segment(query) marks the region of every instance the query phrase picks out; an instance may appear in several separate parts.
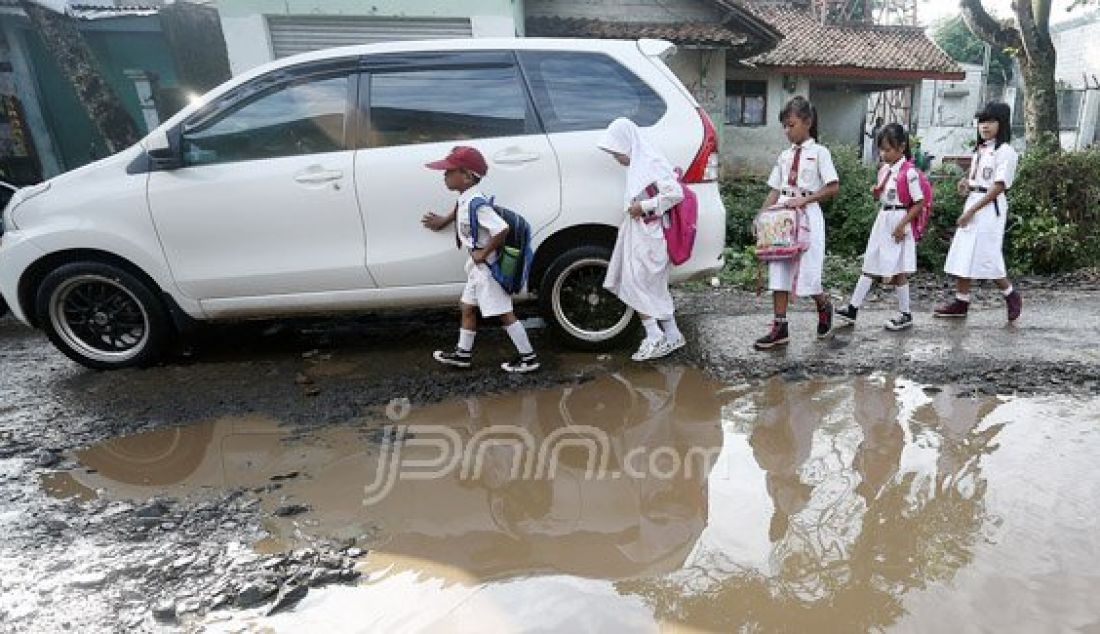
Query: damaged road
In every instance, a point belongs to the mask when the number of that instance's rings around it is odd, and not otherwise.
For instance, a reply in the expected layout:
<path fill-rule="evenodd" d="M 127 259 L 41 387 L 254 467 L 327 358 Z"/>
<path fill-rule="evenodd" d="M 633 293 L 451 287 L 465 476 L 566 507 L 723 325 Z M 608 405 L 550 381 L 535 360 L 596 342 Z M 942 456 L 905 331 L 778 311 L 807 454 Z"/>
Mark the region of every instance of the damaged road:
<path fill-rule="evenodd" d="M 316 457 L 345 446 L 374 457 L 395 440 L 386 425 L 494 394 L 535 394 L 586 387 L 593 400 L 577 399 L 578 411 L 603 406 L 622 389 L 607 376 L 627 376 L 634 392 L 644 394 L 651 376 L 635 376 L 624 350 L 610 355 L 568 353 L 535 333 L 534 342 L 547 362 L 538 376 L 506 376 L 495 369 L 510 352 L 506 338 L 493 331 L 480 335 L 475 370 L 466 374 L 436 367 L 430 351 L 453 346 L 454 314 L 440 313 L 228 326 L 203 333 L 167 365 L 145 370 L 95 374 L 73 365 L 36 334 L 7 318 L 0 319 L 0 559 L 0 629 L 22 631 L 151 629 L 211 626 L 210 616 L 247 614 L 276 619 L 323 588 L 358 584 L 373 550 L 400 534 L 359 507 L 350 515 L 324 504 L 317 491 L 332 488 L 324 473 L 335 462 Z M 763 355 L 750 347 L 769 321 L 766 299 L 723 289 L 680 291 L 677 297 L 690 348 L 656 367 L 663 373 L 689 365 L 705 372 L 690 385 L 715 414 L 700 421 L 698 444 L 717 447 L 724 390 L 742 390 L 772 376 L 801 381 L 882 373 L 979 397 L 1021 395 L 1091 397 L 1100 391 L 1100 291 L 1025 288 L 1025 314 L 1018 325 L 1007 327 L 994 290 L 980 296 L 967 323 L 934 322 L 929 314 L 936 288 L 916 297 L 917 328 L 901 334 L 883 332 L 880 324 L 893 313 L 889 293 L 868 302 L 856 327 L 821 343 L 812 337 L 813 315 L 801 304 L 793 315 L 790 349 Z M 522 500 L 539 499 L 540 492 L 523 491 Z"/>

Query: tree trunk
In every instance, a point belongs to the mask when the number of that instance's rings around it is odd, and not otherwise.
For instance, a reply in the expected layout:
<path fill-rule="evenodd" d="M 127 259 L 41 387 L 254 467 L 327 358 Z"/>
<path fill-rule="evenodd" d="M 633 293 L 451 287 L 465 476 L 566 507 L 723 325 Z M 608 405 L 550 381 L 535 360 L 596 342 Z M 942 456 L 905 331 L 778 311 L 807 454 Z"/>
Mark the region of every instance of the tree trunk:
<path fill-rule="evenodd" d="M 1054 77 L 1055 59 L 1052 46 L 1050 55 L 1033 55 L 1019 61 L 1025 83 L 1024 104 L 1024 117 L 1026 129 L 1026 141 L 1031 148 L 1048 142 L 1057 145 L 1059 128 L 1057 92 Z"/>
<path fill-rule="evenodd" d="M 1059 127 L 1057 101 L 1054 77 L 1056 54 L 1049 31 L 1050 0 L 1018 0 L 1014 5 L 1017 22 L 1015 27 L 997 21 L 987 13 L 979 0 L 959 0 L 962 16 L 968 28 L 979 38 L 1002 49 L 1015 49 L 1025 84 L 1024 89 L 1026 138 L 1029 145 L 1051 143 L 1056 145 Z"/>
<path fill-rule="evenodd" d="M 92 51 L 72 18 L 52 11 L 26 0 L 20 4 L 48 50 L 54 57 L 63 75 L 71 85 L 95 129 L 105 142 L 110 152 L 117 152 L 137 142 L 140 138 L 136 125 L 99 71 Z"/>

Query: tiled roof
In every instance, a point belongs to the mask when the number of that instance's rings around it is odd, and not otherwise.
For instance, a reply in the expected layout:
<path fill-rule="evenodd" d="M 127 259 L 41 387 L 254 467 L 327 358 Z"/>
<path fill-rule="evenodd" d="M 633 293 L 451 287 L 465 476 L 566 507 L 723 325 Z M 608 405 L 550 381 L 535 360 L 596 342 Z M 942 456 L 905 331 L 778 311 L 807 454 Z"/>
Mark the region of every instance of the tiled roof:
<path fill-rule="evenodd" d="M 746 34 L 719 24 L 695 22 L 662 23 L 613 21 L 600 19 L 555 17 L 527 17 L 526 24 L 526 35 L 537 37 L 576 37 L 606 39 L 637 39 L 644 38 L 663 39 L 678 44 L 703 45 L 738 48 L 753 44 L 752 39 Z"/>
<path fill-rule="evenodd" d="M 964 75 L 962 68 L 930 39 L 920 27 L 883 26 L 860 23 L 823 23 L 807 10 L 785 7 L 748 5 L 752 12 L 781 31 L 784 37 L 773 49 L 748 60 L 753 65 L 794 70 L 806 74 L 873 77 L 962 79 Z"/>

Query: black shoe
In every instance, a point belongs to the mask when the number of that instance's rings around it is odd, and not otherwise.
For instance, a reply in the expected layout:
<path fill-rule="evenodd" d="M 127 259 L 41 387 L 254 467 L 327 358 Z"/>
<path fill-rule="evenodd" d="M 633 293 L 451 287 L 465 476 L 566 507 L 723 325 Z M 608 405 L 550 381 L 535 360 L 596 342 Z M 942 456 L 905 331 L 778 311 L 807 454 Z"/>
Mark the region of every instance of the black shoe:
<path fill-rule="evenodd" d="M 892 331 L 898 331 L 910 328 L 913 326 L 913 319 L 910 313 L 900 313 L 899 315 L 885 322 L 885 329 Z"/>
<path fill-rule="evenodd" d="M 831 302 L 827 302 L 824 306 L 818 309 L 819 320 L 817 328 L 817 335 L 819 339 L 827 338 L 831 333 L 833 328 L 833 316 L 834 310 Z"/>
<path fill-rule="evenodd" d="M 517 358 L 510 362 L 501 363 L 501 368 L 505 371 L 511 373 L 527 373 L 537 371 L 540 367 L 540 363 L 536 354 L 534 352 L 527 354 L 518 356 Z"/>
<path fill-rule="evenodd" d="M 466 369 L 471 367 L 472 361 L 472 352 L 463 350 L 457 347 L 453 352 L 437 351 L 433 352 L 433 357 L 437 362 L 454 367 Z"/>
<path fill-rule="evenodd" d="M 767 350 L 777 346 L 784 345 L 789 342 L 788 324 L 786 321 L 780 322 L 774 322 L 770 331 L 767 335 L 758 339 L 754 342 L 754 348 L 758 350 Z"/>
<path fill-rule="evenodd" d="M 834 317 L 836 321 L 835 327 L 837 328 L 850 327 L 855 325 L 859 309 L 849 304 L 845 308 L 836 310 L 834 313 Z"/>

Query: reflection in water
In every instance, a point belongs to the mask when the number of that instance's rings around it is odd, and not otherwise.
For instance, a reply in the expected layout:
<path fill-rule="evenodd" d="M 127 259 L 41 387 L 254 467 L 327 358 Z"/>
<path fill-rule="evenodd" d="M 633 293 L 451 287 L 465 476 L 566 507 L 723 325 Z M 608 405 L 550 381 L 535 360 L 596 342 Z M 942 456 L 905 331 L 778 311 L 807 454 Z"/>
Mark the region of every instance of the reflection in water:
<path fill-rule="evenodd" d="M 998 406 L 995 398 L 970 398 L 945 389 L 929 402 L 917 402 L 921 395 L 912 385 L 902 391 L 894 378 L 873 377 L 848 383 L 770 383 L 764 390 L 731 404 L 733 434 L 727 433 L 726 446 L 738 446 L 729 437 L 746 433 L 753 457 L 765 474 L 765 488 L 773 509 L 768 529 L 770 551 L 753 566 L 750 558 L 729 558 L 732 549 L 708 549 L 722 541 L 724 531 L 739 531 L 741 521 L 732 504 L 720 511 L 712 505 L 707 529 L 688 566 L 663 578 L 619 582 L 620 591 L 645 596 L 661 619 L 727 632 L 739 628 L 858 631 L 891 625 L 904 611 L 901 604 L 906 592 L 949 579 L 969 561 L 984 515 L 981 457 L 996 448 L 992 442 L 1004 424 L 979 429 L 983 418 Z M 727 486 L 718 477 L 727 466 L 720 463 L 710 481 L 713 488 Z"/>
<path fill-rule="evenodd" d="M 1015 566 L 1011 577 L 1026 593 L 1055 593 L 1072 604 L 1100 592 L 1100 582 L 1074 571 L 1060 587 L 1040 577 L 1051 560 L 1074 570 L 1100 565 L 1082 517 L 1100 514 L 1098 477 L 1073 453 L 1068 467 L 1037 449 L 1060 428 L 1100 451 L 1094 409 L 1054 414 L 1045 404 L 928 389 L 888 376 L 790 383 L 774 379 L 757 388 L 721 389 L 697 371 L 661 367 L 614 375 L 584 384 L 522 394 L 462 400 L 413 411 L 404 424 L 446 427 L 483 457 L 476 470 L 453 470 L 433 479 L 400 479 L 381 501 L 364 507 L 365 492 L 389 448 L 408 448 L 406 458 L 430 460 L 439 453 L 380 431 L 380 424 L 350 424 L 292 438 L 272 420 L 231 419 L 115 441 L 77 455 L 97 471 L 56 474 L 43 483 L 60 495 L 143 497 L 162 492 L 179 495 L 243 486 L 256 490 L 266 510 L 287 502 L 303 503 L 312 510 L 295 518 L 267 517 L 268 547 L 292 548 L 319 538 L 354 538 L 371 549 L 363 587 L 333 593 L 334 605 L 316 604 L 315 615 L 362 610 L 375 625 L 425 623 L 428 629 L 486 631 L 480 624 L 501 622 L 505 631 L 523 630 L 542 609 L 555 611 L 546 629 L 691 628 L 713 631 L 866 631 L 912 619 L 913 605 L 934 605 L 915 618 L 918 628 L 938 624 L 945 588 L 969 587 L 955 604 L 956 616 L 978 621 L 988 610 L 974 584 L 997 578 L 1006 559 Z M 559 442 L 553 477 L 530 477 L 522 467 L 549 442 L 594 429 L 603 434 L 597 457 L 585 446 Z M 1003 522 L 1024 536 L 1042 535 L 1046 527 L 1067 536 L 997 551 L 986 538 L 991 526 Z M 1011 496 L 1043 480 L 1082 483 L 1048 507 Z M 504 426 L 523 431 L 531 444 L 482 442 Z M 314 628 L 307 599 L 289 630 Z M 1006 417 L 1023 414 L 1033 418 L 1033 425 L 1012 425 Z M 590 477 L 593 461 L 607 464 L 607 477 Z M 1028 616 L 1066 623 L 1036 608 Z M 1074 616 L 1096 619 L 1096 609 Z"/>

